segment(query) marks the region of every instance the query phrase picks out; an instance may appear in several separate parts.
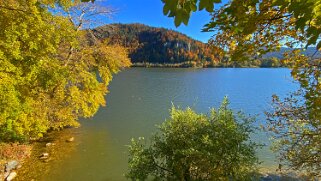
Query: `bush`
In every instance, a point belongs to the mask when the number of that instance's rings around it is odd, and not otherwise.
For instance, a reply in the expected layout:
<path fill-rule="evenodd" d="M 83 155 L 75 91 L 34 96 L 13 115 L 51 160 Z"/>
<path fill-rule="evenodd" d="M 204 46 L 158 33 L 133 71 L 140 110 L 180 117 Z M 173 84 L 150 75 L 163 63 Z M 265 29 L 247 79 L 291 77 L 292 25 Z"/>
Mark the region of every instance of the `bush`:
<path fill-rule="evenodd" d="M 232 110 L 228 108 L 229 103 L 226 97 L 219 109 L 211 109 L 210 115 L 198 114 L 189 108 L 182 110 L 172 107 L 171 112 L 171 118 L 163 123 L 159 128 L 159 132 L 152 137 L 149 144 L 142 137 L 137 140 L 132 139 L 131 145 L 129 147 L 129 170 L 126 175 L 128 179 L 137 180 L 145 180 L 152 177 L 156 180 L 222 180 L 247 180 L 252 177 L 258 163 L 255 151 L 259 145 L 250 140 L 250 136 L 254 131 L 252 124 L 255 119 L 251 117 L 247 117 L 242 113 L 234 114 Z"/>

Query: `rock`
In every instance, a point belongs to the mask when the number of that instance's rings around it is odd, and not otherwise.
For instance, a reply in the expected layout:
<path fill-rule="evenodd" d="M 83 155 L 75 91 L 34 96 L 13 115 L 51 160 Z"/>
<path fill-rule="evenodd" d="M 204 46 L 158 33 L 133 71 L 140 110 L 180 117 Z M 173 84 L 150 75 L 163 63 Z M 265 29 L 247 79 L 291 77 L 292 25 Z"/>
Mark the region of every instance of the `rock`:
<path fill-rule="evenodd" d="M 52 143 L 46 143 L 46 147 L 49 147 L 53 145 Z"/>
<path fill-rule="evenodd" d="M 7 178 L 9 176 L 10 172 L 5 172 L 4 174 L 4 178 Z M 4 180 L 4 179 L 3 178 L 3 180 Z"/>
<path fill-rule="evenodd" d="M 11 170 L 15 170 L 19 164 L 19 162 L 15 160 L 11 161 L 9 161 L 6 165 L 5 170 L 6 172 L 10 172 Z"/>
<path fill-rule="evenodd" d="M 73 142 L 74 141 L 74 137 L 72 137 L 67 140 L 65 141 L 69 142 Z"/>
<path fill-rule="evenodd" d="M 260 178 L 262 179 L 259 180 L 264 181 L 272 181 L 273 179 L 271 176 L 267 175 L 264 176 Z"/>
<path fill-rule="evenodd" d="M 38 159 L 43 160 L 47 160 L 48 158 L 49 157 L 45 157 L 43 156 Z"/>
<path fill-rule="evenodd" d="M 41 161 L 42 160 L 48 159 L 49 155 L 49 153 L 43 153 L 40 157 Z"/>
<path fill-rule="evenodd" d="M 43 160 L 45 160 L 49 158 L 47 157 L 43 157 L 43 156 L 38 159 Z"/>
<path fill-rule="evenodd" d="M 44 153 L 40 156 L 46 157 L 49 157 L 49 153 Z"/>
<path fill-rule="evenodd" d="M 44 164 L 45 163 L 47 163 L 52 159 L 47 158 L 45 159 L 43 159 Z"/>
<path fill-rule="evenodd" d="M 6 177 L 6 181 L 12 181 L 17 175 L 17 173 L 15 172 L 11 172 L 7 178 Z"/>

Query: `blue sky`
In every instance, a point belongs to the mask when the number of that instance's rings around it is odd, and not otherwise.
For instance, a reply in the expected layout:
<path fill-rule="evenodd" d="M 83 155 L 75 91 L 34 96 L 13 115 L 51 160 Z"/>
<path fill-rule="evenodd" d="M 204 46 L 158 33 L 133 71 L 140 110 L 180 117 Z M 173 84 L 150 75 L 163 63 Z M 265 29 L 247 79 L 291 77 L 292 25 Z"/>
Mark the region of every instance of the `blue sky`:
<path fill-rule="evenodd" d="M 152 26 L 158 27 L 162 27 L 175 30 L 183 33 L 195 39 L 199 40 L 206 43 L 213 33 L 207 33 L 201 32 L 203 25 L 209 22 L 210 18 L 209 13 L 204 11 L 195 13 L 192 14 L 190 21 L 188 26 L 182 25 L 178 28 L 175 27 L 173 19 L 163 15 L 163 3 L 159 0 L 104 0 L 103 5 L 111 6 L 119 11 L 110 20 L 106 20 L 106 23 L 140 23 Z"/>

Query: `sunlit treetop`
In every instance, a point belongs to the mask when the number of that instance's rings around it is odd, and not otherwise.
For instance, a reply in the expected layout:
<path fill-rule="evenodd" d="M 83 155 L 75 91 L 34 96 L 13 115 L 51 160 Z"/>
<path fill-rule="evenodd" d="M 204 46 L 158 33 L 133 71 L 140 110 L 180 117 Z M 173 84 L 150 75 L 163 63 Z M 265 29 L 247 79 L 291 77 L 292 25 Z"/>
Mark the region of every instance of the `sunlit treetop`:
<path fill-rule="evenodd" d="M 0 5 L 0 26 L 2 30 L 0 34 L 0 141 L 6 141 L 35 139 L 40 137 L 49 129 L 59 129 L 69 126 L 76 126 L 80 124 L 76 121 L 81 117 L 92 117 L 101 106 L 105 105 L 104 95 L 109 91 L 107 87 L 112 79 L 112 75 L 118 72 L 122 68 L 130 65 L 126 49 L 119 46 L 110 46 L 102 41 L 95 41 L 89 42 L 87 31 L 81 31 L 81 27 L 84 21 L 82 17 L 76 17 L 88 12 L 84 11 L 80 14 L 68 13 L 71 9 L 79 6 L 83 7 L 80 1 L 54 0 L 1 0 Z M 60 16 L 51 12 L 55 8 L 61 8 L 68 16 Z M 93 5 L 89 1 L 86 5 Z"/>

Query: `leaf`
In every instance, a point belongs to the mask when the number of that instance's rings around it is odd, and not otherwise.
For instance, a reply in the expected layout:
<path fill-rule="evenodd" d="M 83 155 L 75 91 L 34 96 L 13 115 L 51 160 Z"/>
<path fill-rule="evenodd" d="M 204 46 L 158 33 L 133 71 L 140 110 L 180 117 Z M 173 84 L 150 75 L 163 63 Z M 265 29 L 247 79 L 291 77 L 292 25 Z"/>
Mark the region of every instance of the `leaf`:
<path fill-rule="evenodd" d="M 163 8 L 163 13 L 164 15 L 168 15 L 170 10 L 170 8 L 168 4 L 165 4 Z"/>
<path fill-rule="evenodd" d="M 206 8 L 210 2 L 210 0 L 200 0 L 199 5 L 199 9 L 200 11 Z"/>
<path fill-rule="evenodd" d="M 188 12 L 184 11 L 183 10 L 182 17 L 182 21 L 185 25 L 189 25 L 188 24 L 190 18 L 190 14 Z"/>
<path fill-rule="evenodd" d="M 177 12 L 177 14 L 176 14 L 174 22 L 176 27 L 179 27 L 183 20 L 182 17 L 183 19 L 181 12 Z"/>
<path fill-rule="evenodd" d="M 208 12 L 214 12 L 214 2 L 211 2 L 211 1 L 207 4 L 206 9 Z"/>
<path fill-rule="evenodd" d="M 304 18 L 299 18 L 296 22 L 295 30 L 296 29 L 301 29 L 301 31 L 304 31 L 304 27 L 306 26 L 306 19 Z"/>
<path fill-rule="evenodd" d="M 197 5 L 195 3 L 191 3 L 190 5 L 190 9 L 195 12 L 196 10 L 197 12 Z"/>

